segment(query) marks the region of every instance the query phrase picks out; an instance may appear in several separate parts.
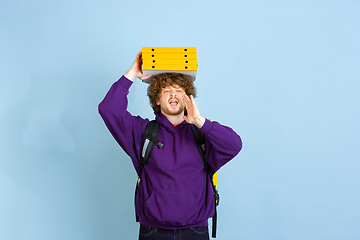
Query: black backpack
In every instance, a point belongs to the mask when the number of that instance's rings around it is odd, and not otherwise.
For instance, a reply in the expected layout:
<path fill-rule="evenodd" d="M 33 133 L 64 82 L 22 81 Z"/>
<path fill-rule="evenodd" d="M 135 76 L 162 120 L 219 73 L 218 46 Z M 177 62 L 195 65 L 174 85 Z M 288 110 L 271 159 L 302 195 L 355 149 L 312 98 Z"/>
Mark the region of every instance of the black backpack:
<path fill-rule="evenodd" d="M 153 120 L 148 122 L 148 123 L 143 134 L 143 142 L 141 152 L 139 173 L 135 191 L 135 202 L 136 198 L 138 187 L 144 166 L 148 163 L 151 153 L 155 145 L 160 149 L 165 145 L 157 139 L 160 127 L 160 124 L 155 120 Z M 205 140 L 204 135 L 199 128 L 192 124 L 191 125 L 191 129 L 193 133 L 199 152 L 203 161 L 204 166 L 204 170 L 209 174 L 213 189 L 214 193 L 215 203 L 214 209 L 215 208 L 214 214 L 212 218 L 212 237 L 216 239 L 217 214 L 217 208 L 216 208 L 219 204 L 219 196 L 216 184 L 217 175 L 212 173 L 212 169 L 208 163 L 206 157 Z M 136 214 L 136 221 L 139 222 L 139 218 Z M 215 178 L 215 183 L 213 182 Z"/>

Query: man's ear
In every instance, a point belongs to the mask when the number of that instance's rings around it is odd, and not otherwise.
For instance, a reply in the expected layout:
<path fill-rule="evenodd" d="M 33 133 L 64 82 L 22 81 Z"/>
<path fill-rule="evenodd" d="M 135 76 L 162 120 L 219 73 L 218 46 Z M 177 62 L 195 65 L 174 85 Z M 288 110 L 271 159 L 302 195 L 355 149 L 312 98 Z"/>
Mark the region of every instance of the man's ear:
<path fill-rule="evenodd" d="M 156 102 L 157 103 L 155 104 L 160 106 L 160 103 L 161 93 L 158 93 Z"/>

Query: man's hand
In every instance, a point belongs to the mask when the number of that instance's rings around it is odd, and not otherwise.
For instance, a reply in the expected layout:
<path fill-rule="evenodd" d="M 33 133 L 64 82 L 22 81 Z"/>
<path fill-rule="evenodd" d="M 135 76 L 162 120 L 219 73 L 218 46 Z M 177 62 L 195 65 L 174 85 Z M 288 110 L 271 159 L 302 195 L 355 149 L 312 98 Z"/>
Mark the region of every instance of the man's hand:
<path fill-rule="evenodd" d="M 187 112 L 187 116 L 185 116 L 183 117 L 186 122 L 196 125 L 199 128 L 201 128 L 205 122 L 205 118 L 201 116 L 197 106 L 194 99 L 192 95 L 189 96 L 185 95 L 184 94 L 183 99 Z"/>
<path fill-rule="evenodd" d="M 152 75 L 149 74 L 144 76 L 141 68 L 142 60 L 142 51 L 140 51 L 136 56 L 136 58 L 133 63 L 131 67 L 127 72 L 125 75 L 125 77 L 132 81 L 133 81 L 137 78 L 139 78 L 141 80 L 143 80 L 148 78 Z"/>

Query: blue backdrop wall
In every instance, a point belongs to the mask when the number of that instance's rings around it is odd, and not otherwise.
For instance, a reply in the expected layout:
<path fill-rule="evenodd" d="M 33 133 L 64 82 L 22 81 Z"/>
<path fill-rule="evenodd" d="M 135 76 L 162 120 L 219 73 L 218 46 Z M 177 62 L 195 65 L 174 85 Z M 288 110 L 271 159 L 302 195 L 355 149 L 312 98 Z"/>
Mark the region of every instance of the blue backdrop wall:
<path fill-rule="evenodd" d="M 138 51 L 144 46 L 197 46 L 199 64 L 196 85 L 198 89 L 197 103 L 203 116 L 230 126 L 241 135 L 244 144 L 242 152 L 219 172 L 219 186 L 222 199 L 219 209 L 218 239 L 292 240 L 351 240 L 360 239 L 359 149 L 360 123 L 359 67 L 360 59 L 360 2 L 353 0 L 335 1 L 262 1 L 166 1 L 162 0 L 144 1 L 75 0 L 53 1 L 1 0 L 0 5 L 0 149 L 0 240 L 64 240 L 137 239 L 138 226 L 134 219 L 133 194 L 136 178 L 131 162 L 112 138 L 97 112 L 97 106 L 113 83 L 128 70 Z M 146 85 L 138 81 L 131 87 L 129 111 L 136 115 L 153 118 L 146 94 Z"/>

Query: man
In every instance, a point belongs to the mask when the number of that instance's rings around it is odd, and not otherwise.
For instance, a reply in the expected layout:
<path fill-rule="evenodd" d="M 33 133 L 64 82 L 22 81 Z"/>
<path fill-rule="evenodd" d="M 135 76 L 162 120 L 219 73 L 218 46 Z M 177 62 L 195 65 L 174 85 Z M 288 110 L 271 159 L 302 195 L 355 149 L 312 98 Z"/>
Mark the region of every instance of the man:
<path fill-rule="evenodd" d="M 237 155 L 242 146 L 241 138 L 230 128 L 208 120 L 201 115 L 194 99 L 196 91 L 190 76 L 176 73 L 166 73 L 153 76 L 148 91 L 148 95 L 157 120 L 160 124 L 158 139 L 164 145 L 161 149 L 155 146 L 152 152 L 147 165 L 142 169 L 135 204 L 135 209 L 140 222 L 139 239 L 209 239 L 208 228 L 208 220 L 214 213 L 214 195 L 209 175 L 205 170 L 190 125 L 193 124 L 204 133 L 207 159 L 213 173 Z M 141 67 L 142 59 L 140 51 L 131 67 L 124 76 L 114 83 L 104 99 L 99 105 L 99 111 L 106 125 L 113 136 L 123 149 L 129 155 L 138 174 L 140 169 L 139 164 L 142 145 L 142 136 L 149 120 L 136 116 L 132 116 L 127 110 L 127 93 L 136 78 L 143 80 L 151 76 L 142 74 Z"/>

